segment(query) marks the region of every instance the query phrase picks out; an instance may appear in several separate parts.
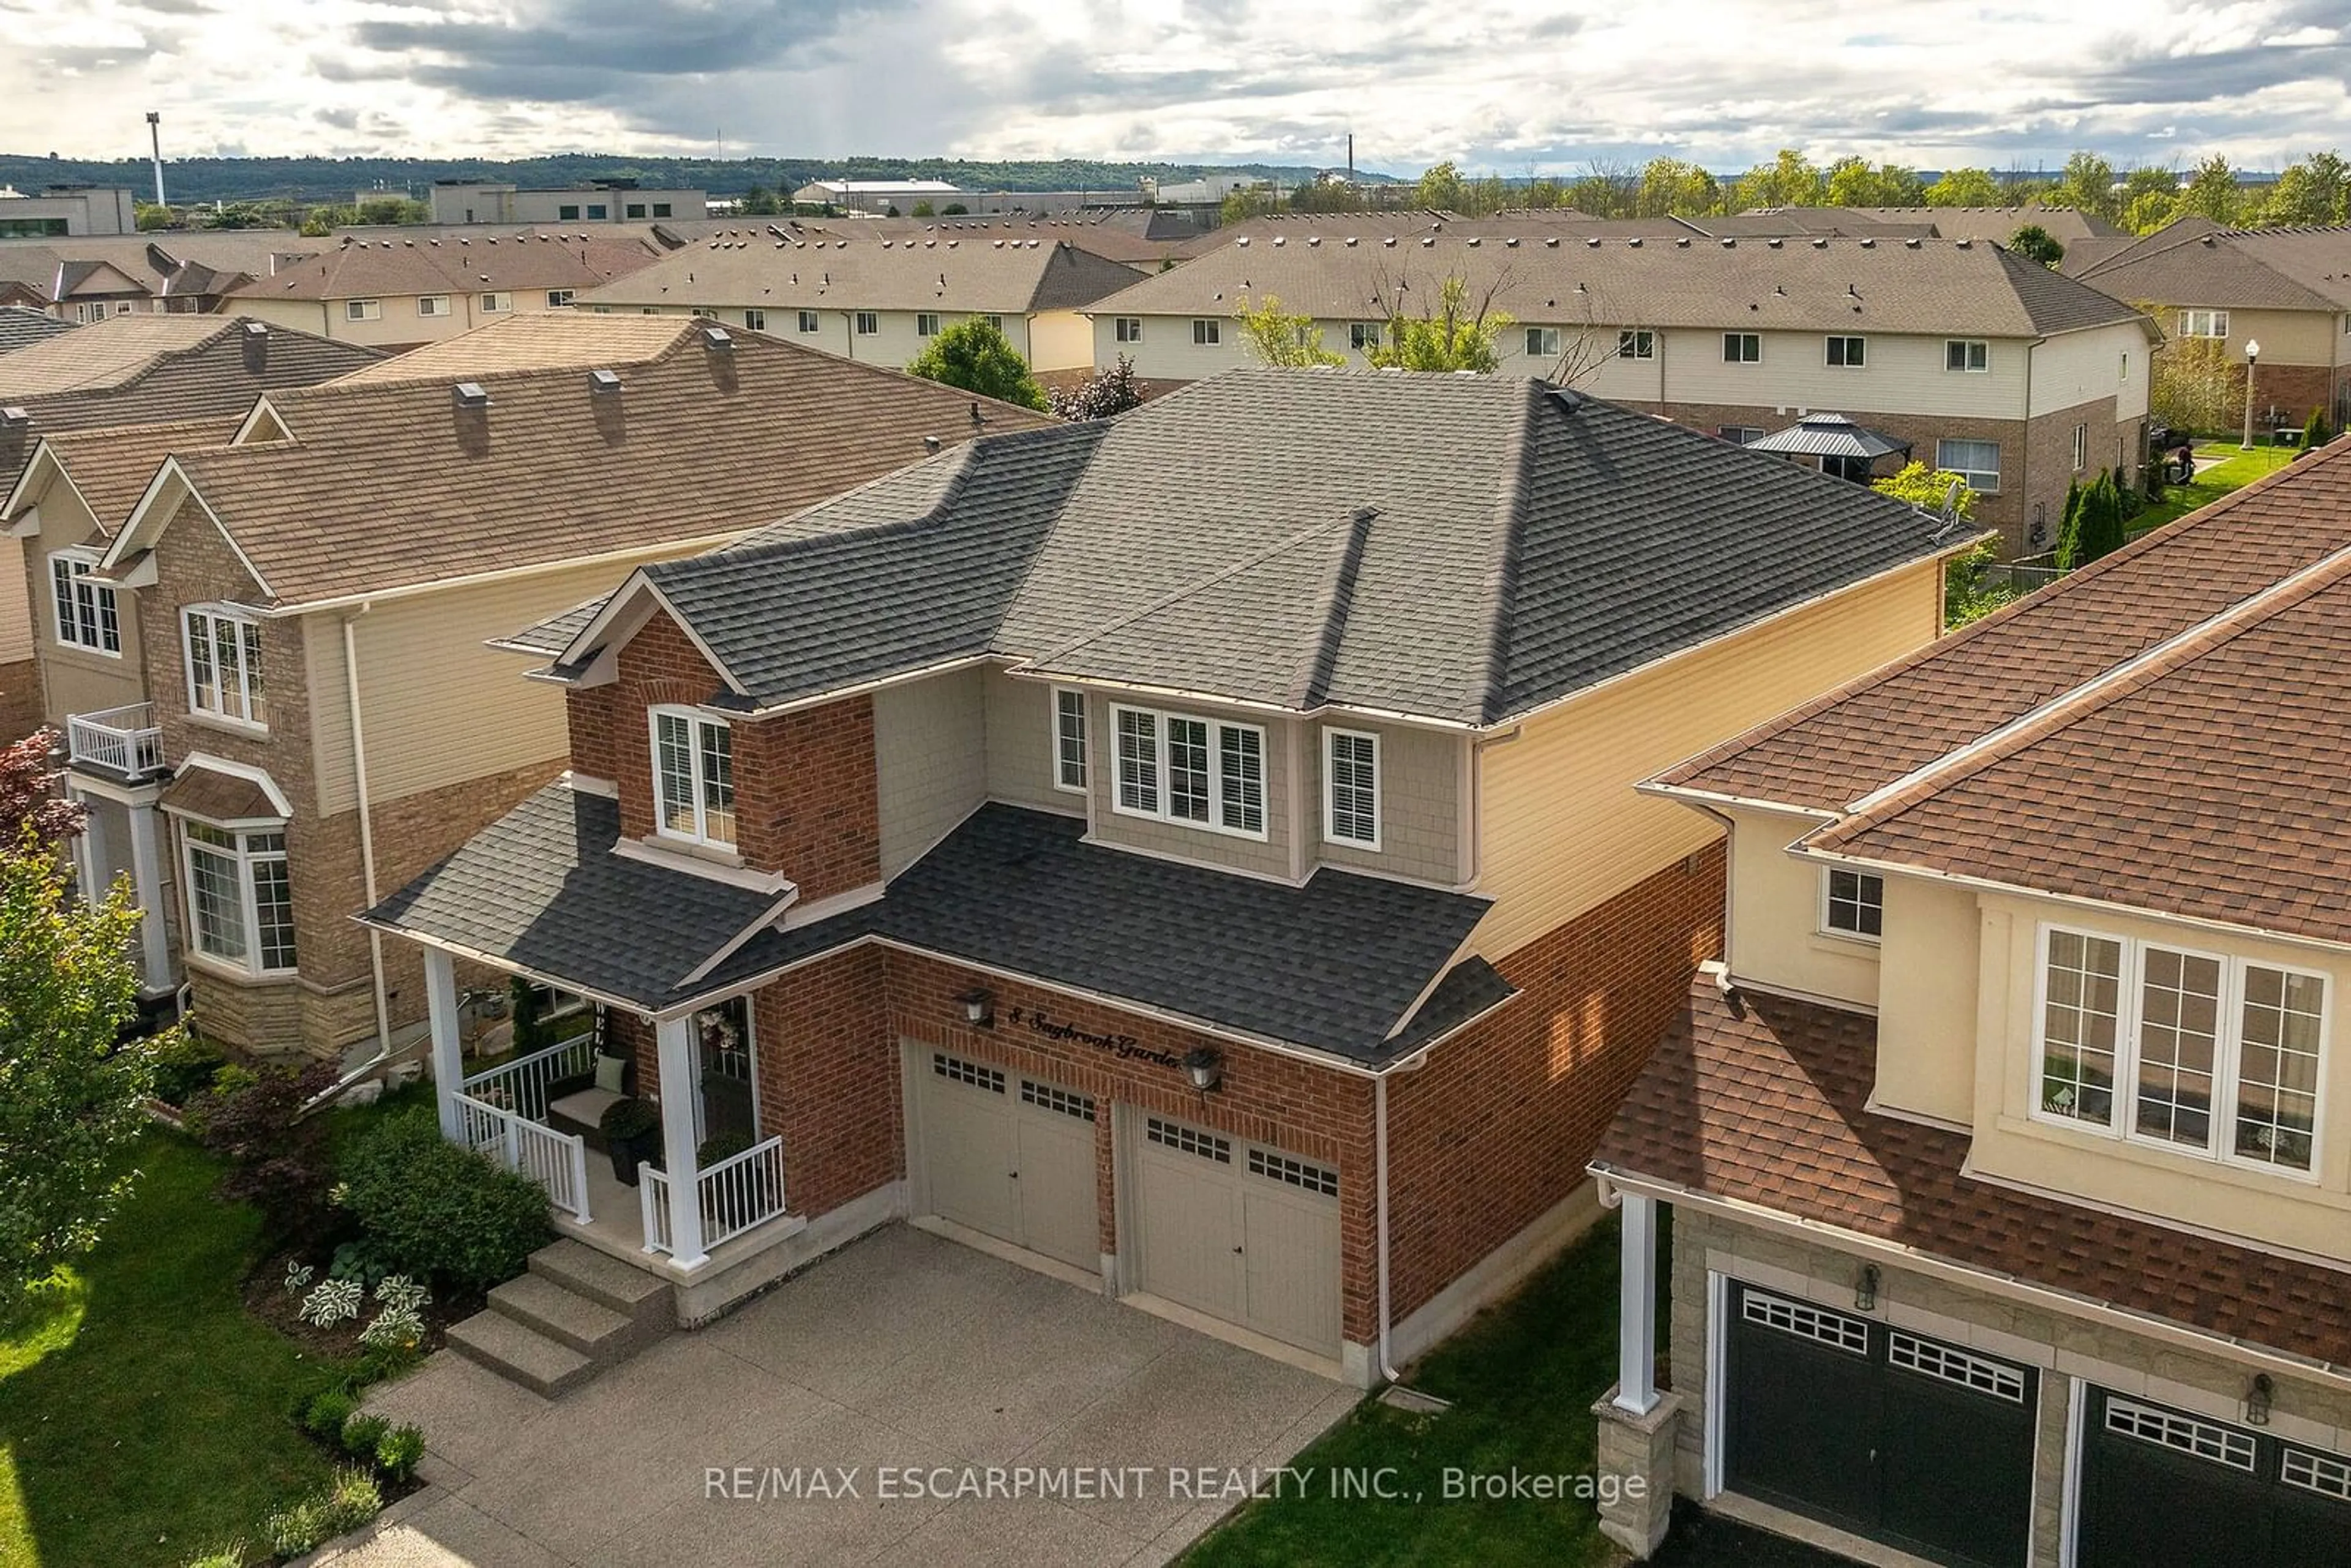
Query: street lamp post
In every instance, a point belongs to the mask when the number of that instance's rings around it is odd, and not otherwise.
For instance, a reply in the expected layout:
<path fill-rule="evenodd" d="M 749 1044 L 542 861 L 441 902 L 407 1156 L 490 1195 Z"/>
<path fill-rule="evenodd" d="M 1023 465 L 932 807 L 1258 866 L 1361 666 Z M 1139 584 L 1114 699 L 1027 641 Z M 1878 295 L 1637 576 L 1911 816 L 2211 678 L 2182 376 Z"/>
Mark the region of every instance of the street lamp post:
<path fill-rule="evenodd" d="M 2245 346 L 2247 366 L 2243 428 L 2241 448 L 2250 451 L 2253 446 L 2255 376 L 2260 346 L 2256 340 L 2249 340 Z"/>

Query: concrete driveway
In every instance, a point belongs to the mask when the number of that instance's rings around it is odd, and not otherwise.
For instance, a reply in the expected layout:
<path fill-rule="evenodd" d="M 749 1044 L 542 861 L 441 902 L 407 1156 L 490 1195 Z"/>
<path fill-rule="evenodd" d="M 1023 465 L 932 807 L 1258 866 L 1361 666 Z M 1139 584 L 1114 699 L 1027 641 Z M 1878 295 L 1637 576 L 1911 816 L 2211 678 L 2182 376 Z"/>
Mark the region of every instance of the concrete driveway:
<path fill-rule="evenodd" d="M 1280 1465 L 1346 1412 L 1358 1396 L 1342 1386 L 946 1240 L 894 1225 L 860 1241 L 703 1332 L 674 1334 L 558 1402 L 544 1400 L 445 1352 L 370 1401 L 371 1409 L 424 1428 L 431 1485 L 318 1561 L 340 1568 L 522 1568 L 804 1563 L 1117 1564 L 1165 1563 L 1232 1508 L 1226 1469 Z"/>

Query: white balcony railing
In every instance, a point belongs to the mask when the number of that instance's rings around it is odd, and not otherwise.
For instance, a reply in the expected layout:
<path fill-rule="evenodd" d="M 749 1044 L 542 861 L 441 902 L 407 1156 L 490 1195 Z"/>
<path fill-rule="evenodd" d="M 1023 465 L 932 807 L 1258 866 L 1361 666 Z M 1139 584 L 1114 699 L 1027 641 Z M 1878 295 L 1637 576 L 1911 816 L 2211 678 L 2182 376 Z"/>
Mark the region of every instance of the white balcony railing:
<path fill-rule="evenodd" d="M 454 1096 L 460 1118 L 461 1142 L 506 1168 L 530 1176 L 545 1188 L 552 1204 L 585 1224 L 590 1220 L 584 1144 L 580 1135 L 559 1133 L 507 1109 L 461 1092 Z"/>
<path fill-rule="evenodd" d="M 705 1251 L 785 1214 L 781 1137 L 771 1136 L 755 1146 L 698 1172 L 695 1184 Z M 640 1194 L 646 1251 L 674 1253 L 670 1205 L 675 1188 L 666 1173 L 649 1166 L 640 1168 Z"/>
<path fill-rule="evenodd" d="M 165 768 L 162 729 L 152 723 L 152 704 L 141 703 L 115 708 L 68 716 L 67 723 L 69 758 L 74 762 L 102 766 L 127 776 L 161 771 Z"/>
<path fill-rule="evenodd" d="M 470 1076 L 461 1083 L 461 1092 L 477 1101 L 515 1113 L 532 1122 L 544 1123 L 548 1115 L 550 1086 L 559 1081 L 580 1077 L 593 1072 L 596 1053 L 593 1035 L 590 1031 Z"/>

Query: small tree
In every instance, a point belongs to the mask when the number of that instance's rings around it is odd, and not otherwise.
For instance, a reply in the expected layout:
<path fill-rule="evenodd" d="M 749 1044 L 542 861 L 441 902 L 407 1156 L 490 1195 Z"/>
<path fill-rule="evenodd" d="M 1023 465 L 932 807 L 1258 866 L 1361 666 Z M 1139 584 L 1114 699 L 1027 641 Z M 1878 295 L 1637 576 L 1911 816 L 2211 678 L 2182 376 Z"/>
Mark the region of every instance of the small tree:
<path fill-rule="evenodd" d="M 930 218 L 937 215 L 933 203 L 926 199 L 915 203 L 912 209 L 912 215 L 916 218 Z"/>
<path fill-rule="evenodd" d="M 1041 412 L 1049 408 L 1048 398 L 1023 359 L 998 327 L 982 317 L 971 317 L 944 328 L 906 368 L 911 374 Z"/>
<path fill-rule="evenodd" d="M 1467 280 L 1457 275 L 1448 277 L 1440 287 L 1437 304 L 1428 313 L 1417 318 L 1392 312 L 1379 344 L 1366 355 L 1374 367 L 1424 371 L 1490 372 L 1498 368 L 1500 357 L 1499 340 L 1514 323 L 1514 318 L 1492 308 L 1490 291 L 1473 310 L 1467 300 Z"/>
<path fill-rule="evenodd" d="M 1278 296 L 1267 294 L 1254 306 L 1245 298 L 1234 313 L 1246 346 L 1262 363 L 1290 368 L 1334 367 L 1344 363 L 1343 357 L 1324 348 L 1311 315 L 1284 312 Z"/>
<path fill-rule="evenodd" d="M 2061 534 L 2056 564 L 2061 570 L 2070 570 L 2087 564 L 2121 547 L 2126 540 L 2126 530 L 2119 494 L 2110 474 L 2102 473 L 2089 486 L 2080 488 L 2064 530 Z"/>
<path fill-rule="evenodd" d="M 1945 623 L 1947 631 L 1963 625 L 2001 607 L 2015 597 L 2013 585 L 1990 583 L 1987 579 L 1998 558 L 1995 547 L 1989 541 L 1949 561 L 1945 572 Z M 1923 461 L 1911 461 L 1896 474 L 1872 481 L 1873 490 L 1937 514 L 1952 504 L 1955 517 L 1967 521 L 1974 516 L 1977 495 L 1959 474 L 1933 468 Z"/>
<path fill-rule="evenodd" d="M 2079 524 L 2085 492 L 2077 481 L 2070 482 L 2053 555 L 2053 564 L 2061 570 L 2069 570 L 2080 562 Z"/>
<path fill-rule="evenodd" d="M 2323 408 L 2314 407 L 2303 432 L 2303 445 L 2306 451 L 2325 444 L 2332 439 L 2334 434 Z"/>
<path fill-rule="evenodd" d="M 2008 247 L 2016 254 L 2052 268 L 2057 267 L 2065 254 L 2064 246 L 2039 224 L 2026 224 L 2017 228 L 2011 236 Z"/>
<path fill-rule="evenodd" d="M 1939 512 L 1957 488 L 1956 516 L 1962 520 L 1973 518 L 1977 495 L 1959 474 L 1933 468 L 1923 461 L 1912 461 L 1894 475 L 1873 480 L 1870 486 L 1879 493 L 1933 512 Z"/>
<path fill-rule="evenodd" d="M 134 1016 L 138 975 L 130 955 L 141 915 L 124 885 L 99 899 L 68 900 L 66 875 L 52 848 L 28 822 L 0 852 L 0 1311 L 95 1244 L 132 1180 L 122 1158 L 145 1126 L 141 1108 L 152 1081 L 152 1051 L 145 1043 L 118 1044 L 119 1031 Z"/>
<path fill-rule="evenodd" d="M 1139 406 L 1143 399 L 1130 357 L 1121 355 L 1114 365 L 1098 371 L 1070 391 L 1049 390 L 1049 396 L 1054 415 L 1071 421 L 1108 418 Z"/>
<path fill-rule="evenodd" d="M 969 209 L 966 204 L 956 202 L 947 204 L 939 210 L 942 216 L 950 216 L 967 215 Z"/>
<path fill-rule="evenodd" d="M 84 807 L 61 796 L 57 788 L 59 772 L 54 766 L 60 738 L 56 729 L 43 728 L 18 741 L 0 748 L 0 846 L 15 842 L 27 829 L 44 844 L 54 845 L 80 832 L 85 818 Z"/>
<path fill-rule="evenodd" d="M 273 1241 L 300 1245 L 314 1241 L 327 1229 L 329 1174 L 322 1123 L 303 1116 L 307 1105 L 336 1084 L 337 1072 L 329 1063 L 271 1064 L 252 1071 L 225 1074 L 189 1103 L 185 1113 L 189 1130 L 206 1147 L 225 1157 L 231 1167 L 217 1190 L 224 1199 L 252 1202 L 262 1211 L 266 1233 Z"/>

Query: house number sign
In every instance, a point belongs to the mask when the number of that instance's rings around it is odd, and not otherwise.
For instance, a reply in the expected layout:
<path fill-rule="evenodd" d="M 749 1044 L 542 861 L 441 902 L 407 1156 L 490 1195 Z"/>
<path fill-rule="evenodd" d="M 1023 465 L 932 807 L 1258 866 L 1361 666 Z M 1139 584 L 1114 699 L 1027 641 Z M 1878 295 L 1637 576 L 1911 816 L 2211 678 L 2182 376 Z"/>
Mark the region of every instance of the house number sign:
<path fill-rule="evenodd" d="M 1141 1061 L 1179 1071 L 1183 1065 L 1181 1058 L 1170 1052 L 1143 1047 L 1132 1035 L 1098 1033 L 1081 1029 L 1071 1021 L 1055 1019 L 1038 1009 L 1015 1007 L 1008 1009 L 1008 1019 L 1041 1035 L 1060 1041 L 1081 1043 L 1112 1054 L 1123 1061 Z"/>

